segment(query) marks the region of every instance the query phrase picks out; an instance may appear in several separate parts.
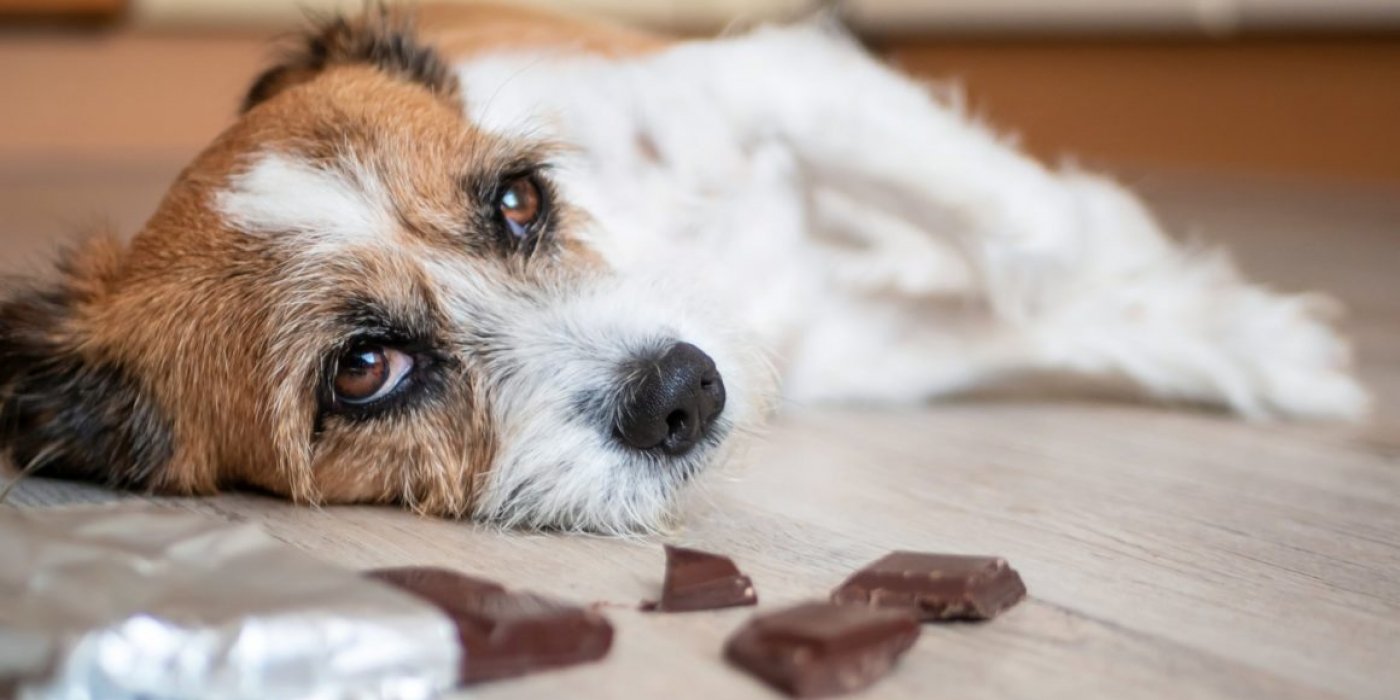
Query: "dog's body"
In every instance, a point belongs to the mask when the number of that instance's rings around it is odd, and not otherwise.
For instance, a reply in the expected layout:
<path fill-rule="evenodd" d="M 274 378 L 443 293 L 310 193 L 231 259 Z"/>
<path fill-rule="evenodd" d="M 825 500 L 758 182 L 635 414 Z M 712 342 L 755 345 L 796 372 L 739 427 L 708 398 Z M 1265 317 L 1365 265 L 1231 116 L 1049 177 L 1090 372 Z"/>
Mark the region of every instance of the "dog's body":
<path fill-rule="evenodd" d="M 244 117 L 184 173 L 130 249 L 99 240 L 74 255 L 62 283 L 0 306 L 0 434 L 18 465 L 121 485 L 200 494 L 243 483 L 311 502 L 401 502 L 429 512 L 523 525 L 618 531 L 658 526 L 678 489 L 764 415 L 777 376 L 788 399 L 909 403 L 1033 373 L 1126 380 L 1150 396 L 1225 405 L 1247 416 L 1357 417 L 1366 398 L 1348 373 L 1346 345 L 1318 319 L 1315 300 L 1275 295 L 1241 281 L 1223 257 L 1185 251 L 1169 240 L 1132 195 L 1100 177 L 1045 169 L 875 60 L 833 29 L 813 24 L 684 43 L 633 31 L 511 10 L 460 7 L 435 13 L 426 49 L 387 16 L 334 24 L 254 85 Z"/>

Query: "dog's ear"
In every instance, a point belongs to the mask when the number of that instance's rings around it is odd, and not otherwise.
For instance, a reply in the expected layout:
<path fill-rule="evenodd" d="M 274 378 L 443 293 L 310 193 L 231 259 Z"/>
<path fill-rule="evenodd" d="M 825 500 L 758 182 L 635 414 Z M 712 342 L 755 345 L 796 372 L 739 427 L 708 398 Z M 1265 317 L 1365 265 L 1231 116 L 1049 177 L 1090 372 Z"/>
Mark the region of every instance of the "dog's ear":
<path fill-rule="evenodd" d="M 250 88 L 242 104 L 242 112 L 247 111 L 288 88 L 309 81 L 329 66 L 355 64 L 371 65 L 396 77 L 422 85 L 441 98 L 455 99 L 459 90 L 458 80 L 448 65 L 436 51 L 418 40 L 413 18 L 407 11 L 381 5 L 367 10 L 362 16 L 352 19 L 337 17 L 321 22 L 302 37 L 293 50 L 287 53 L 279 64 L 261 74 Z"/>
<path fill-rule="evenodd" d="M 110 352 L 95 342 L 89 315 L 102 304 L 119 269 L 124 248 L 114 239 L 100 236 L 67 253 L 58 265 L 59 280 L 20 291 L 0 300 L 0 447 L 15 467 L 40 475 L 94 481 L 116 487 L 137 488 L 153 486 L 172 455 L 171 428 L 141 381 Z"/>

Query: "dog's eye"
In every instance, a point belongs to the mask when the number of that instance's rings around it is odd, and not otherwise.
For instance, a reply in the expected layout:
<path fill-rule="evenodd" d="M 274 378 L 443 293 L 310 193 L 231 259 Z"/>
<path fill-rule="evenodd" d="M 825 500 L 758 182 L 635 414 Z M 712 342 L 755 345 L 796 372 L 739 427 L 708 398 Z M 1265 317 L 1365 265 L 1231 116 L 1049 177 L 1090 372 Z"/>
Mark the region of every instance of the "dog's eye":
<path fill-rule="evenodd" d="M 366 405 L 390 395 L 404 380 L 414 367 L 414 358 L 400 350 L 372 345 L 358 345 L 339 357 L 333 384 L 336 399 L 349 405 Z"/>
<path fill-rule="evenodd" d="M 522 176 L 507 182 L 498 200 L 498 207 L 511 234 L 519 239 L 529 236 L 531 229 L 539 217 L 542 209 L 541 195 L 538 187 L 530 176 Z"/>

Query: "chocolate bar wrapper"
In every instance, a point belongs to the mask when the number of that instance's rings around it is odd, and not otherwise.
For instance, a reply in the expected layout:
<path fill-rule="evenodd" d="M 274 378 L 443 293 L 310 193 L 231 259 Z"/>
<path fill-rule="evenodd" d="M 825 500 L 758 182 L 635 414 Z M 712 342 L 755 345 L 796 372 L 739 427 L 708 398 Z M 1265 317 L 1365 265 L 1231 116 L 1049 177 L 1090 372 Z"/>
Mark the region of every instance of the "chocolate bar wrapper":
<path fill-rule="evenodd" d="M 119 504 L 111 506 L 32 510 L 0 509 L 0 695 L 32 700 L 149 699 L 385 698 L 412 700 L 431 698 L 453 686 L 461 659 L 452 622 L 432 606 L 385 586 L 319 561 L 272 539 L 254 526 L 234 524 L 172 508 Z"/>

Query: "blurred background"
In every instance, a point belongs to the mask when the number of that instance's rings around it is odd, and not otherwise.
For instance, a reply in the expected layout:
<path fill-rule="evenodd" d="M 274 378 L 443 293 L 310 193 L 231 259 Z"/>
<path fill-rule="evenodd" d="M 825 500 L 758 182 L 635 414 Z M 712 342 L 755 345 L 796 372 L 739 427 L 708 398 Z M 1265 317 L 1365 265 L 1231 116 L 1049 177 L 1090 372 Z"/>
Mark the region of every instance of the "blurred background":
<path fill-rule="evenodd" d="M 849 0 L 840 4 L 850 22 L 872 45 L 912 72 L 964 84 L 974 110 L 1020 137 L 1032 151 L 1052 161 L 1072 156 L 1091 165 L 1247 173 L 1400 185 L 1400 0 Z M 299 26 L 308 10 L 357 9 L 363 0 L 0 0 L 0 162 L 87 160 L 127 163 L 185 157 L 228 122 L 240 92 L 269 54 L 267 39 Z M 808 0 L 536 0 L 539 4 L 686 34 L 710 32 L 738 24 L 799 16 L 813 5 Z"/>

